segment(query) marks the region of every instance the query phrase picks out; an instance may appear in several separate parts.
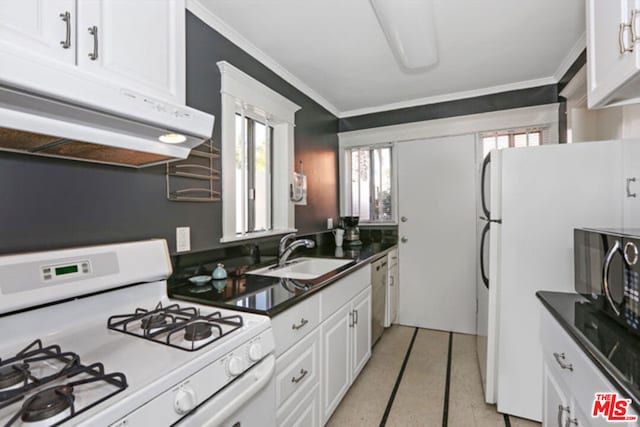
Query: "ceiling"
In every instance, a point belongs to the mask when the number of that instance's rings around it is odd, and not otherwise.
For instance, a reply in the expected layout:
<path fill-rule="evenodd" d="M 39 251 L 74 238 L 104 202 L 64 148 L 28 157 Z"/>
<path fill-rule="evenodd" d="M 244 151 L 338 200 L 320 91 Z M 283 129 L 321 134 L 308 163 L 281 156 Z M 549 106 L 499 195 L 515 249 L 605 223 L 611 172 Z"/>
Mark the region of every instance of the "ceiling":
<path fill-rule="evenodd" d="M 585 15 L 584 0 L 433 0 L 439 59 L 437 64 L 426 70 L 415 72 L 403 71 L 390 49 L 368 0 L 188 0 L 189 8 L 199 16 L 209 15 L 208 23 L 237 44 L 334 113 L 341 117 L 535 86 L 556 83 L 584 48 Z"/>

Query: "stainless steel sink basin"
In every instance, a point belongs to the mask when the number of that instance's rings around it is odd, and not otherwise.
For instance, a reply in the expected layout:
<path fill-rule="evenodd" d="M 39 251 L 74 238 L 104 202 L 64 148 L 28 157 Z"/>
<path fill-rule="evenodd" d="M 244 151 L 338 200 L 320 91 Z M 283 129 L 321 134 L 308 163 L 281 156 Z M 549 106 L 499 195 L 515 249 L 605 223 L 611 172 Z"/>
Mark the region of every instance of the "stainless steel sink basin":
<path fill-rule="evenodd" d="M 344 259 L 318 258 L 302 257 L 293 260 L 283 267 L 279 267 L 275 264 L 271 266 L 249 271 L 248 274 L 284 278 L 304 280 L 312 280 L 322 276 L 348 264 L 354 260 Z"/>

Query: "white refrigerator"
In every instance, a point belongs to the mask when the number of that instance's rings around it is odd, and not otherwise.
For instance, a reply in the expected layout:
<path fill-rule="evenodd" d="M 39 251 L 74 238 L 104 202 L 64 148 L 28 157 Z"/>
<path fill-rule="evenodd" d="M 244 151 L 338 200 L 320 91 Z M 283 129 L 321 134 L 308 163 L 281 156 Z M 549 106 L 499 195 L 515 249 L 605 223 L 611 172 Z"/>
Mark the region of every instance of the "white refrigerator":
<path fill-rule="evenodd" d="M 619 226 L 622 220 L 622 201 L 619 184 L 622 180 L 622 149 L 619 141 L 554 145 L 496 150 L 491 153 L 490 174 L 490 194 L 491 218 L 489 236 L 489 288 L 484 293 L 478 286 L 478 330 L 480 336 L 480 326 L 486 324 L 485 383 L 486 400 L 491 403 L 496 401 L 499 412 L 539 421 L 542 415 L 542 355 L 539 326 L 541 306 L 534 293 L 539 290 L 563 291 L 570 292 L 574 291 L 573 256 L 573 229 L 578 227 Z M 479 344 L 479 360 L 483 359 L 480 353 L 483 348 Z M 481 313 L 482 304 L 486 304 L 485 312 Z"/>

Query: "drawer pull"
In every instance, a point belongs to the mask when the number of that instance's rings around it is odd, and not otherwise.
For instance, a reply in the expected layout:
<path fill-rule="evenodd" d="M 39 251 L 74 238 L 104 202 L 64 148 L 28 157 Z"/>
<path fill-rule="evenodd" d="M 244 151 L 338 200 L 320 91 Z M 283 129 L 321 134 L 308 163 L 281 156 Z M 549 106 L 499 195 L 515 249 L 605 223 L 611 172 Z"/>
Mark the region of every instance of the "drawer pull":
<path fill-rule="evenodd" d="M 354 310 L 354 325 L 357 325 L 358 323 L 358 310 Z"/>
<path fill-rule="evenodd" d="M 562 424 L 563 415 L 564 411 L 567 411 L 567 413 L 570 413 L 570 409 L 567 405 L 567 407 L 561 406 L 563 405 L 558 405 L 558 411 L 557 415 L 558 427 L 564 427 Z"/>
<path fill-rule="evenodd" d="M 301 320 L 299 324 L 293 324 L 292 327 L 293 330 L 298 330 L 305 326 L 309 322 L 307 319 L 301 318 Z"/>
<path fill-rule="evenodd" d="M 573 365 L 570 363 L 565 363 L 566 358 L 564 353 L 558 353 L 554 352 L 553 354 L 556 361 L 560 366 L 562 369 L 566 369 L 570 371 L 573 371 Z"/>
<path fill-rule="evenodd" d="M 298 383 L 303 380 L 308 373 L 308 371 L 304 369 L 301 369 L 300 372 L 300 376 L 296 378 L 297 377 L 292 377 L 291 380 L 292 383 Z"/>

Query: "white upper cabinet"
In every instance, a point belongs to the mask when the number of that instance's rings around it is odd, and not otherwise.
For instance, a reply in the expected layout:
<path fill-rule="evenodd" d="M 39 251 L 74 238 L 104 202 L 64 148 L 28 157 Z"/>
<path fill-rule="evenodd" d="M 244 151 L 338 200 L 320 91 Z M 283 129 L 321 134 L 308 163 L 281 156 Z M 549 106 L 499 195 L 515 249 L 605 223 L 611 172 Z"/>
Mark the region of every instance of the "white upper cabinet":
<path fill-rule="evenodd" d="M 185 57 L 185 9 L 184 0 L 168 0 L 164 1 L 152 0 L 78 0 L 78 66 L 91 73 L 135 89 L 146 94 L 184 103 Z"/>
<path fill-rule="evenodd" d="M 9 52 L 12 57 L 27 57 L 41 66 L 56 68 L 68 66 L 87 75 L 96 76 L 100 81 L 109 82 L 131 92 L 144 96 L 150 106 L 159 109 L 163 107 L 155 99 L 185 105 L 185 0 L 0 0 L 0 49 Z"/>
<path fill-rule="evenodd" d="M 588 108 L 594 108 L 640 102 L 640 0 L 587 0 L 588 100 Z"/>
<path fill-rule="evenodd" d="M 22 53 L 27 53 L 61 61 L 71 64 L 75 63 L 76 0 L 29 0 L 7 1 L 0 1 L 0 43 L 6 47 Z"/>

